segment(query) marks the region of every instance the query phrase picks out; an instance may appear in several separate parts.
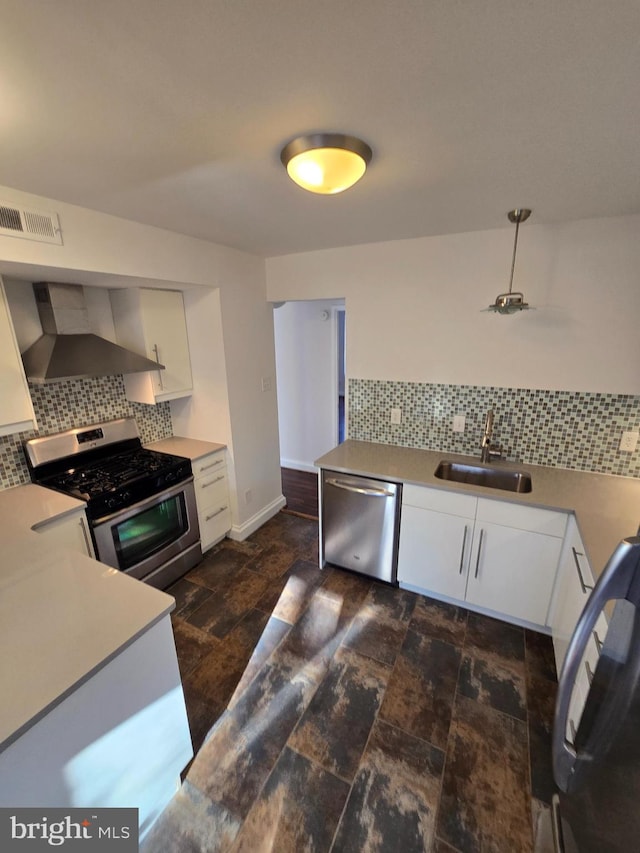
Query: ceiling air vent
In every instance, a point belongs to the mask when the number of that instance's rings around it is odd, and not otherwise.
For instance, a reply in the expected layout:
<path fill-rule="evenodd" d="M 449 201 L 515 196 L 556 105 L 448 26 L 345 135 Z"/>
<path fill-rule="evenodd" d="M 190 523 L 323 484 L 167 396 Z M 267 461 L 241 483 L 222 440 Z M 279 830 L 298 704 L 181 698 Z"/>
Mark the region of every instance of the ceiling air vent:
<path fill-rule="evenodd" d="M 0 202 L 0 235 L 20 237 L 33 240 L 54 243 L 62 245 L 62 237 L 57 214 L 46 213 L 23 209 L 7 203 Z"/>

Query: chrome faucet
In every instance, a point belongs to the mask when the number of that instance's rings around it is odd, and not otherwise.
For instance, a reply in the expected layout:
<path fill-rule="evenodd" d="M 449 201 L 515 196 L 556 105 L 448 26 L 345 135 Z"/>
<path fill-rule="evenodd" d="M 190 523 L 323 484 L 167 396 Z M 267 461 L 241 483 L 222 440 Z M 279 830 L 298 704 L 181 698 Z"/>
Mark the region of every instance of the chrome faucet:
<path fill-rule="evenodd" d="M 501 458 L 504 452 L 503 446 L 491 444 L 494 419 L 494 414 L 493 410 L 488 410 L 485 421 L 484 432 L 481 443 L 481 454 L 480 458 L 483 463 L 489 462 L 494 458 Z"/>

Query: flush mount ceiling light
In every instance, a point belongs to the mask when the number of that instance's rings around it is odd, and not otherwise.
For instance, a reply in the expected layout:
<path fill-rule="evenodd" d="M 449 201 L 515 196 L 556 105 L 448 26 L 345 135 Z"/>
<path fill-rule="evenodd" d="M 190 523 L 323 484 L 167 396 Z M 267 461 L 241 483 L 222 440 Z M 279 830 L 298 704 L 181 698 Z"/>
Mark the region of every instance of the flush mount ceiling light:
<path fill-rule="evenodd" d="M 293 139 L 282 149 L 281 160 L 292 180 L 304 189 L 319 194 L 334 194 L 342 192 L 355 184 L 363 175 L 372 157 L 372 150 L 366 143 L 355 137 L 338 133 L 318 133 Z"/>
<path fill-rule="evenodd" d="M 512 314 L 520 311 L 529 309 L 531 307 L 524 300 L 524 295 L 520 292 L 512 292 L 513 279 L 515 266 L 518 237 L 520 223 L 526 221 L 532 213 L 531 209 L 515 209 L 507 213 L 509 221 L 516 224 L 513 253 L 510 278 L 509 289 L 507 293 L 498 294 L 494 302 L 487 308 L 482 310 L 496 312 L 502 314 Z"/>

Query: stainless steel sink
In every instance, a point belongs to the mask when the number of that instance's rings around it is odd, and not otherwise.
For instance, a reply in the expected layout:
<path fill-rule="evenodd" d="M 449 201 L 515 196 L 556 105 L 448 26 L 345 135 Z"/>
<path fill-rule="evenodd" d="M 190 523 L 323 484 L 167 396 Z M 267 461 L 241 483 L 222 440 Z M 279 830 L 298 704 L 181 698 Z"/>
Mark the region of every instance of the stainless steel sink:
<path fill-rule="evenodd" d="M 440 479 L 474 485 L 494 488 L 519 493 L 529 493 L 532 489 L 531 476 L 526 472 L 510 470 L 497 467 L 462 463 L 443 460 L 439 464 L 434 475 Z"/>

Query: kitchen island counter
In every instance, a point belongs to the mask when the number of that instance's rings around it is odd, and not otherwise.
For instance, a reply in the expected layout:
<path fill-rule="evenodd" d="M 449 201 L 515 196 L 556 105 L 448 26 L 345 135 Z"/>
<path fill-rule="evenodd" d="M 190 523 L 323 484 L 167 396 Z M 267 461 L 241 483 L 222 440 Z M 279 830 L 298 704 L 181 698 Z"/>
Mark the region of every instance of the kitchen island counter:
<path fill-rule="evenodd" d="M 3 544 L 0 565 L 0 680 L 3 696 L 0 718 L 0 753 L 171 611 L 175 605 L 174 599 L 78 552 L 52 545 L 47 537 L 37 532 L 38 526 L 76 511 L 85 505 L 82 501 L 30 483 L 0 491 L 0 540 Z"/>
<path fill-rule="evenodd" d="M 315 461 L 316 466 L 346 473 L 351 473 L 449 491 L 463 492 L 479 497 L 574 513 L 595 578 L 601 574 L 611 553 L 623 538 L 636 535 L 640 522 L 640 479 L 493 460 L 491 465 L 511 470 L 526 471 L 532 476 L 532 490 L 528 493 L 518 493 L 487 487 L 442 480 L 434 475 L 440 461 L 448 460 L 481 465 L 479 458 L 439 451 L 423 450 L 349 439 Z"/>

